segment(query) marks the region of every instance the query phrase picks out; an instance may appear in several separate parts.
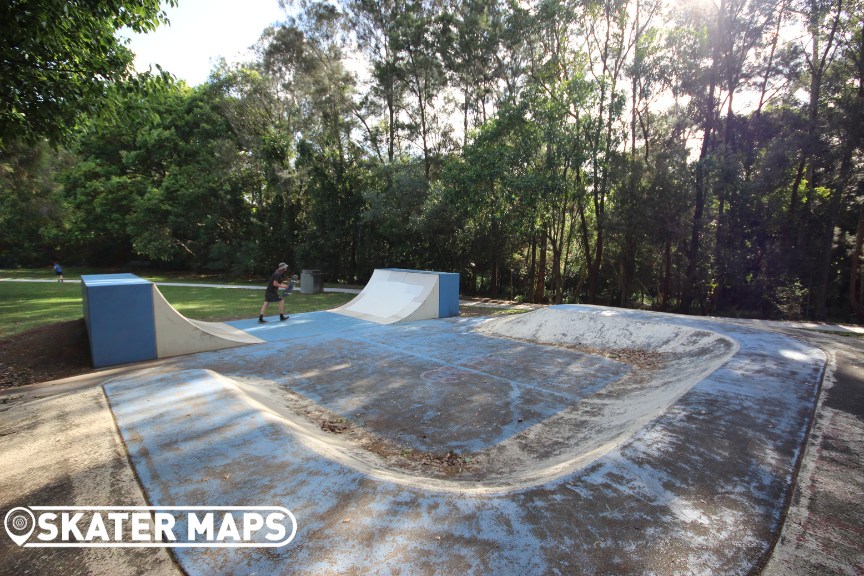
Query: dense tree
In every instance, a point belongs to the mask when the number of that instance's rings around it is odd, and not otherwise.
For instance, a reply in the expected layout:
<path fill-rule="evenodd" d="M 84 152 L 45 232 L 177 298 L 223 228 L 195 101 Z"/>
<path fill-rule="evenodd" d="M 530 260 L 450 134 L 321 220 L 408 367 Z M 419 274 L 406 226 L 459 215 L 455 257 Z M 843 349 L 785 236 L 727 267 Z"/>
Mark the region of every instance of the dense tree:
<path fill-rule="evenodd" d="M 505 26 L 502 6 L 494 0 L 470 0 L 465 2 L 457 1 L 442 14 L 441 52 L 445 67 L 451 76 L 450 84 L 461 93 L 461 101 L 463 146 L 467 144 L 470 131 L 488 121 L 494 112 L 498 103 L 498 89 L 504 74 L 504 65 L 501 57 Z"/>
<path fill-rule="evenodd" d="M 348 0 L 346 4 L 350 24 L 354 31 L 359 48 L 366 57 L 369 64 L 374 82 L 365 101 L 369 119 L 365 121 L 368 139 L 378 153 L 379 160 L 383 160 L 380 150 L 383 133 L 387 161 L 393 162 L 401 151 L 400 141 L 401 125 L 400 116 L 404 107 L 404 96 L 406 88 L 398 73 L 400 58 L 396 45 L 395 28 L 402 4 L 401 0 Z M 377 119 L 383 111 L 383 131 L 378 125 Z"/>
<path fill-rule="evenodd" d="M 330 280 L 363 281 L 380 265 L 461 271 L 464 291 L 547 302 L 581 301 L 764 317 L 861 315 L 864 226 L 861 124 L 864 119 L 862 8 L 858 0 L 738 0 L 672 5 L 655 0 L 588 0 L 521 3 L 490 0 L 346 0 L 342 3 L 301 1 L 296 15 L 264 32 L 253 62 L 217 66 L 207 84 L 197 89 L 138 81 L 149 89 L 130 92 L 100 80 L 100 98 L 87 94 L 86 122 L 72 115 L 50 130 L 34 121 L 32 134 L 62 133 L 80 123 L 65 151 L 16 143 L 4 159 L 2 209 L 28 214 L 26 224 L 9 219 L 0 235 L 5 263 L 43 260 L 57 248 L 72 249 L 84 262 L 107 264 L 145 258 L 185 267 L 263 271 L 275 260 L 326 270 Z"/>
<path fill-rule="evenodd" d="M 129 80 L 133 76 L 130 66 L 134 56 L 117 34 L 120 29 L 126 27 L 136 32 L 151 31 L 168 20 L 161 8 L 162 0 L 81 0 L 73 3 L 63 0 L 10 0 L 0 5 L 0 150 L 13 139 L 32 141 L 41 137 L 56 139 L 70 133 L 82 113 L 94 110 L 106 97 L 106 86 L 113 82 Z M 167 0 L 166 4 L 176 6 L 178 0 Z"/>
<path fill-rule="evenodd" d="M 81 259 L 94 263 L 122 264 L 136 257 L 177 266 L 245 271 L 256 262 L 255 253 L 257 249 L 251 224 L 250 198 L 243 191 L 255 186 L 256 174 L 248 171 L 246 158 L 221 111 L 221 94 L 210 84 L 191 90 L 181 84 L 175 88 L 150 93 L 143 99 L 136 91 L 126 95 L 125 114 L 119 119 L 112 114 L 94 118 L 73 149 L 80 161 L 65 172 L 63 182 L 71 215 L 68 225 L 68 242 Z"/>
<path fill-rule="evenodd" d="M 480 277 L 489 279 L 485 289 L 497 296 L 500 292 L 500 280 L 504 271 L 516 268 L 515 259 L 524 245 L 538 231 L 539 189 L 544 185 L 536 171 L 536 163 L 541 159 L 542 133 L 527 118 L 527 106 L 504 106 L 495 117 L 487 121 L 466 147 L 462 156 L 451 160 L 446 168 L 444 201 L 458 216 L 458 225 L 452 229 L 460 236 L 456 256 L 470 274 L 467 285 L 469 289 L 476 290 Z"/>
<path fill-rule="evenodd" d="M 298 142 L 297 172 L 304 210 L 302 224 L 307 234 L 297 246 L 297 259 L 305 267 L 339 270 L 353 279 L 357 274 L 360 233 L 359 224 L 363 200 L 359 183 L 363 172 L 356 166 L 361 151 L 351 137 L 355 126 L 354 77 L 345 69 L 342 38 L 345 21 L 341 12 L 328 3 L 311 3 L 297 21 L 291 21 L 280 29 L 265 53 L 270 62 L 282 62 L 285 68 L 293 70 L 290 92 L 301 110 L 300 127 L 304 137 Z M 283 43 L 278 40 L 286 34 L 292 39 Z"/>
<path fill-rule="evenodd" d="M 64 230 L 68 216 L 59 193 L 58 172 L 62 171 L 71 158 L 65 154 L 58 155 L 45 141 L 29 145 L 18 142 L 8 147 L 0 174 L 0 266 L 18 266 L 37 262 L 47 264 L 51 258 L 62 258 L 63 253 L 59 250 L 63 242 Z"/>

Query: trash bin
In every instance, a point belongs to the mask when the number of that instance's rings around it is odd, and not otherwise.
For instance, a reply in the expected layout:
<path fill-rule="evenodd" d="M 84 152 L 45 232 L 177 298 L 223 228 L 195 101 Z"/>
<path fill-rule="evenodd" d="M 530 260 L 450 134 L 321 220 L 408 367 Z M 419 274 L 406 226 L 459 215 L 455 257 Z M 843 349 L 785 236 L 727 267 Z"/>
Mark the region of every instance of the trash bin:
<path fill-rule="evenodd" d="M 301 277 L 300 290 L 302 294 L 318 294 L 323 293 L 323 280 L 324 274 L 319 270 L 302 270 Z"/>

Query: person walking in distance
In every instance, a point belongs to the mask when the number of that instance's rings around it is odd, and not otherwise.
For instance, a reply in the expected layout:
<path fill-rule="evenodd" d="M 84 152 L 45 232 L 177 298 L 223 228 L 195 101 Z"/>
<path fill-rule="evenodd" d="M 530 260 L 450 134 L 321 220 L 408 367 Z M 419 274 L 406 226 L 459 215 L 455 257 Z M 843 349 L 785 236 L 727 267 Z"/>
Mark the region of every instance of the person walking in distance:
<path fill-rule="evenodd" d="M 53 269 L 57 278 L 57 282 L 63 283 L 62 282 L 64 281 L 62 268 L 59 262 L 55 261 L 53 263 Z"/>
<path fill-rule="evenodd" d="M 282 297 L 279 293 L 279 289 L 285 289 L 289 286 L 281 282 L 288 270 L 288 265 L 282 262 L 271 276 L 265 292 L 265 300 L 261 308 L 258 323 L 266 323 L 264 316 L 270 303 L 275 302 L 279 302 L 280 321 L 288 320 L 288 316 L 284 316 L 284 301 Z"/>

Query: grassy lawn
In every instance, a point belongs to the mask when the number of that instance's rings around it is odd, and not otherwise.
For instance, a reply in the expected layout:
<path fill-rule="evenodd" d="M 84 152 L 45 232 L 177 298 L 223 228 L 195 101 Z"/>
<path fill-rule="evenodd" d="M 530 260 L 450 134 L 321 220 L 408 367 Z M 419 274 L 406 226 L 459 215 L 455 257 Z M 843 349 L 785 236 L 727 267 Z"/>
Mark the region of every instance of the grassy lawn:
<path fill-rule="evenodd" d="M 213 321 L 221 321 L 253 318 L 257 317 L 263 302 L 264 288 L 258 290 L 238 289 L 202 288 L 167 286 L 160 286 L 159 289 L 168 301 L 185 316 L 198 320 Z M 286 299 L 285 308 L 287 314 L 291 314 L 335 308 L 353 299 L 355 294 L 331 293 L 304 295 L 295 291 Z M 278 304 L 271 304 L 268 310 L 268 315 L 278 315 Z"/>
<path fill-rule="evenodd" d="M 84 268 L 74 267 L 64 267 L 64 280 L 79 280 L 82 275 L 124 273 L 130 272 L 153 282 L 173 282 L 223 284 L 236 285 L 256 285 L 266 283 L 266 279 L 250 278 L 241 278 L 219 274 L 197 274 L 189 272 L 175 272 L 144 269 L 133 270 L 127 269 Z M 14 269 L 8 268 L 0 269 L 0 278 L 23 279 L 54 280 L 56 276 L 51 267 L 43 268 L 22 268 Z"/>
<path fill-rule="evenodd" d="M 83 316 L 82 308 L 81 287 L 77 284 L 62 284 L 58 283 L 42 284 L 0 282 L 0 337 L 5 337 L 43 325 L 77 319 Z"/>
<path fill-rule="evenodd" d="M 207 274 L 187 272 L 175 272 L 146 269 L 119 269 L 64 267 L 64 280 L 79 280 L 81 275 L 98 274 L 123 273 L 131 272 L 142 278 L 155 282 L 170 282 L 231 285 L 262 286 L 262 291 L 268 279 L 267 277 L 239 277 L 216 273 Z M 52 267 L 47 266 L 43 268 L 6 268 L 0 269 L 0 278 L 21 279 L 56 280 Z M 362 289 L 363 286 L 350 286 L 331 283 L 325 283 L 325 287 L 337 287 Z M 300 270 L 292 273 L 300 277 Z"/>
<path fill-rule="evenodd" d="M 81 287 L 79 283 L 34 283 L 0 282 L 0 339 L 43 325 L 83 318 Z M 187 317 L 207 321 L 224 321 L 257 317 L 263 300 L 263 282 L 260 290 L 161 286 L 160 290 L 168 301 Z M 352 299 L 354 294 L 331 293 L 306 295 L 295 292 L 286 300 L 286 312 L 290 314 L 334 308 Z M 267 314 L 278 314 L 278 308 L 271 304 Z M 53 278 L 53 272 L 47 269 L 42 277 Z M 0 276 L 8 278 L 15 277 L 2 270 Z M 75 279 L 76 275 L 66 275 L 64 269 L 64 278 Z M 31 275 L 19 278 L 35 278 Z"/>

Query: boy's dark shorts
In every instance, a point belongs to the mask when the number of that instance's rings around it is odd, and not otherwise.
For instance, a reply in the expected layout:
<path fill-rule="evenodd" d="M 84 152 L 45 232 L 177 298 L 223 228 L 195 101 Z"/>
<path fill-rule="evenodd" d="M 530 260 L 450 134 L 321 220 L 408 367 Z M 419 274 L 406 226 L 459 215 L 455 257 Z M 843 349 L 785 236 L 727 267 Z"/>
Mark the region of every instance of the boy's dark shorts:
<path fill-rule="evenodd" d="M 282 301 L 282 298 L 278 292 L 265 291 L 265 301 L 271 303 L 279 302 Z"/>

